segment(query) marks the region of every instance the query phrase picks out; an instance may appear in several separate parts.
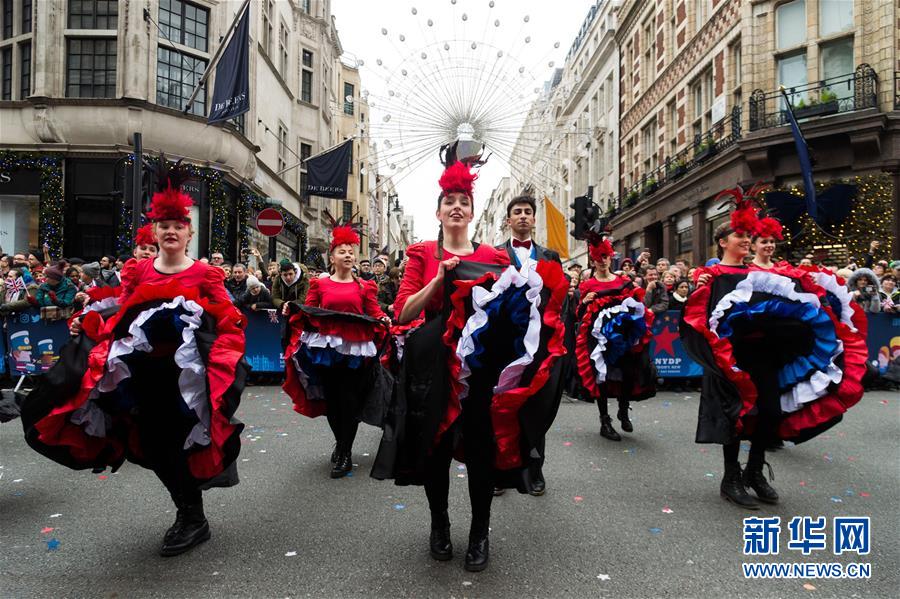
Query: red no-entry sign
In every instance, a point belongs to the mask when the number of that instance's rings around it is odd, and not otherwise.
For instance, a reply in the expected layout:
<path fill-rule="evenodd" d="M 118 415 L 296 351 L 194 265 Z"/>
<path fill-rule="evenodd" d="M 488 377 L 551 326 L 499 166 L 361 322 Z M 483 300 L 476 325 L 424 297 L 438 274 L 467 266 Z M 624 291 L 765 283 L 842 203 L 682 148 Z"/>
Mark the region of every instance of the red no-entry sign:
<path fill-rule="evenodd" d="M 259 212 L 256 221 L 256 225 L 259 232 L 266 236 L 272 237 L 277 235 L 283 230 L 284 224 L 284 219 L 281 213 L 277 209 L 271 208 L 266 208 Z"/>

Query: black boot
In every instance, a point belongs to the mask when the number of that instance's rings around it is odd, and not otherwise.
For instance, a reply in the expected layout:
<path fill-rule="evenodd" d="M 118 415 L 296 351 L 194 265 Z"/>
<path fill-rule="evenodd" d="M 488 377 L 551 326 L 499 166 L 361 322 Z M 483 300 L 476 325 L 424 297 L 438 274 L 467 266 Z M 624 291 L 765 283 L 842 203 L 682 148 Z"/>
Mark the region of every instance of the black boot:
<path fill-rule="evenodd" d="M 334 445 L 333 451 L 330 458 L 330 463 L 335 465 L 338 460 L 339 454 L 339 452 L 337 444 Z"/>
<path fill-rule="evenodd" d="M 621 424 L 622 430 L 629 433 L 633 432 L 633 425 L 630 420 L 628 412 L 630 408 L 626 407 L 620 407 L 617 416 Z"/>
<path fill-rule="evenodd" d="M 175 524 L 166 533 L 160 552 L 160 556 L 167 557 L 178 555 L 209 539 L 211 535 L 208 522 L 204 515 L 202 499 L 195 503 L 182 503 L 178 511 Z"/>
<path fill-rule="evenodd" d="M 332 479 L 340 478 L 346 476 L 352 469 L 352 460 L 350 451 L 343 452 L 343 451 L 338 454 L 337 460 L 332 469 L 330 475 Z"/>
<path fill-rule="evenodd" d="M 748 509 L 755 510 L 759 509 L 759 505 L 747 492 L 743 483 L 740 463 L 726 465 L 725 473 L 720 486 L 720 493 L 723 498 L 741 507 Z"/>
<path fill-rule="evenodd" d="M 600 432 L 601 436 L 614 441 L 621 441 L 621 436 L 616 432 L 611 423 L 611 418 L 607 415 L 603 415 L 605 416 L 601 416 L 601 427 Z"/>
<path fill-rule="evenodd" d="M 536 460 L 529 463 L 530 484 L 529 494 L 533 496 L 540 496 L 544 494 L 546 490 L 546 484 L 543 476 L 540 462 Z"/>
<path fill-rule="evenodd" d="M 482 571 L 487 567 L 489 559 L 489 543 L 488 534 L 476 538 L 470 537 L 464 565 L 465 570 L 471 572 L 478 572 Z"/>
<path fill-rule="evenodd" d="M 446 511 L 437 516 L 432 516 L 430 539 L 430 554 L 433 559 L 440 561 L 447 561 L 452 559 L 453 549 L 450 534 L 450 524 L 447 512 Z"/>
<path fill-rule="evenodd" d="M 759 500 L 769 504 L 777 504 L 779 500 L 776 490 L 768 483 L 763 472 L 763 464 L 767 465 L 769 472 L 769 479 L 774 481 L 774 475 L 771 467 L 768 462 L 760 461 L 761 462 L 754 461 L 749 463 L 743 473 L 743 484 L 747 487 L 752 488 Z"/>

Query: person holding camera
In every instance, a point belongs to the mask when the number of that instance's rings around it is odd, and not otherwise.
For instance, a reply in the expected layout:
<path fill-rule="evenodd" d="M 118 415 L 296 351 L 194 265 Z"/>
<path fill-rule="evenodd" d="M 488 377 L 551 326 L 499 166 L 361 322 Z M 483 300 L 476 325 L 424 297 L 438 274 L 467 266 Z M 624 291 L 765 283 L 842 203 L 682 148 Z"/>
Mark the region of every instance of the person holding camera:
<path fill-rule="evenodd" d="M 878 280 L 874 272 L 868 268 L 858 268 L 849 278 L 847 282 L 847 286 L 855 302 L 859 304 L 865 313 L 876 313 L 881 311 L 881 299 L 879 293 L 879 285 Z"/>

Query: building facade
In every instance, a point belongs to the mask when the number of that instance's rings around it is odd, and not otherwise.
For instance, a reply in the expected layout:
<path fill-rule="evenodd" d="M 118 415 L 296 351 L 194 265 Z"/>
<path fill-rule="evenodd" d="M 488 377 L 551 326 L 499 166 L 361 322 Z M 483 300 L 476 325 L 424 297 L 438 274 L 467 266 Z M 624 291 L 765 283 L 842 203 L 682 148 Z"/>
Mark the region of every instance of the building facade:
<path fill-rule="evenodd" d="M 6 252 L 49 243 L 53 254 L 89 258 L 126 251 L 130 247 L 131 165 L 133 158 L 133 132 L 142 133 L 145 156 L 183 158 L 194 176 L 186 188 L 195 200 L 191 254 L 198 257 L 221 250 L 231 262 L 243 259 L 247 247 L 257 247 L 264 256 L 302 258 L 307 246 L 327 244 L 321 201 L 304 195 L 306 172 L 301 160 L 332 145 L 337 136 L 336 91 L 341 76 L 339 57 L 343 53 L 327 0 L 252 1 L 250 7 L 250 110 L 235 121 L 208 126 L 205 117 L 215 80 L 214 75 L 202 89 L 187 114 L 181 112 L 240 7 L 241 0 L 136 0 L 81 2 L 61 0 L 0 0 L 0 62 L 3 76 L 0 92 L 0 238 Z M 256 213 L 269 205 L 280 208 L 287 222 L 284 231 L 274 239 L 262 235 L 255 228 Z M 153 181 L 144 182 L 144 208 Z"/>
<path fill-rule="evenodd" d="M 617 36 L 621 65 L 620 193 L 609 212 L 620 252 L 633 254 L 647 247 L 655 257 L 683 258 L 696 265 L 715 255 L 712 230 L 727 219 L 727 208 L 713 199 L 722 189 L 761 182 L 802 196 L 801 174 L 788 121 L 784 86 L 815 159 L 814 176 L 819 193 L 841 182 L 853 186 L 854 215 L 839 226 L 817 227 L 807 221 L 803 233 L 780 250 L 790 259 L 809 253 L 836 263 L 865 251 L 871 238 L 879 238 L 886 256 L 898 237 L 898 133 L 897 129 L 898 11 L 896 3 L 872 3 L 855 0 L 753 0 L 676 0 L 665 2 L 630 0 L 623 3 Z"/>
<path fill-rule="evenodd" d="M 502 244 L 511 236 L 507 224 L 506 207 L 508 203 L 514 196 L 510 177 L 503 177 L 492 191 L 475 225 L 474 230 L 473 241 L 494 246 Z"/>

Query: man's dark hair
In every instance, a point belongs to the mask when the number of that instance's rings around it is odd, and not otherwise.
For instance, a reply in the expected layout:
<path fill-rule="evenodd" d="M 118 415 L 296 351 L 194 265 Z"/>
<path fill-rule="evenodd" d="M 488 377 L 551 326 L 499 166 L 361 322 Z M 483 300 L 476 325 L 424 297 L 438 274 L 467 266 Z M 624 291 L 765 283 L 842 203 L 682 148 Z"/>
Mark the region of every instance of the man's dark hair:
<path fill-rule="evenodd" d="M 370 264 L 371 266 L 371 263 L 369 259 L 363 259 L 359 261 L 359 263 L 360 265 L 365 264 Z"/>
<path fill-rule="evenodd" d="M 514 206 L 521 204 L 525 204 L 529 205 L 532 209 L 533 213 L 536 213 L 536 201 L 534 197 L 526 195 L 521 195 L 516 197 L 515 197 L 508 203 L 506 208 L 507 218 L 511 217 L 511 212 Z"/>

